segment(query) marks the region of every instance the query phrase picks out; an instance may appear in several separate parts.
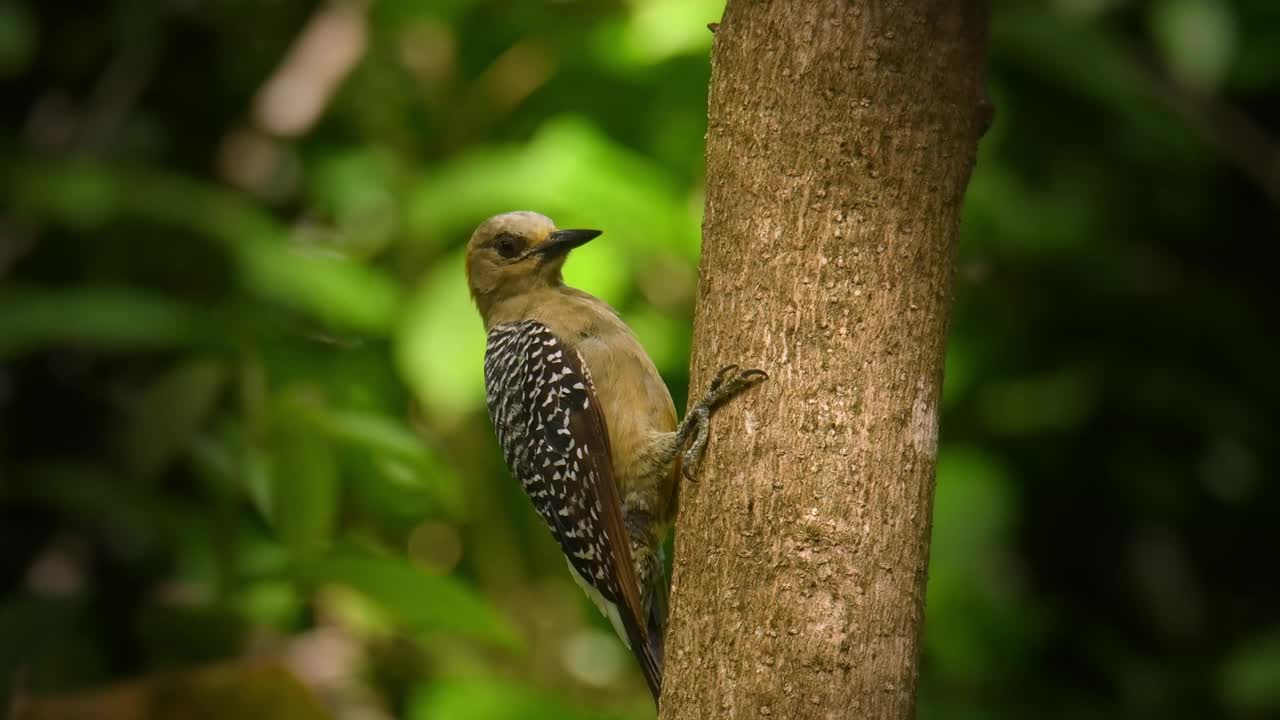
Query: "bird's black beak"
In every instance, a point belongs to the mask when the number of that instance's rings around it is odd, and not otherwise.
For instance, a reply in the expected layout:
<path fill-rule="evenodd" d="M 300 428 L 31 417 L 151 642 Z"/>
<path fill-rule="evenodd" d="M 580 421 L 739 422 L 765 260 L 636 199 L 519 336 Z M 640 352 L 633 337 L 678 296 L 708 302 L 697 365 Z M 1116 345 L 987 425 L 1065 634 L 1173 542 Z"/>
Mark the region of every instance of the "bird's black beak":
<path fill-rule="evenodd" d="M 538 254 L 548 257 L 555 257 L 562 256 L 572 249 L 576 248 L 601 235 L 602 231 L 590 229 L 566 229 L 553 231 L 544 243 L 535 250 Z"/>

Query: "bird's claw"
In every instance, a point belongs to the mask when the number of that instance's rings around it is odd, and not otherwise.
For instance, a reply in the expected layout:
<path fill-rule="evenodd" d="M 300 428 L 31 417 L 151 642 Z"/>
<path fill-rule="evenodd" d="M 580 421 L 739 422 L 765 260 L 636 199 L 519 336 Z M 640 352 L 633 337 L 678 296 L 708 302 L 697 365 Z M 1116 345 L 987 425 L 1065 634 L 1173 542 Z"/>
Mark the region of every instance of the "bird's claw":
<path fill-rule="evenodd" d="M 707 398 L 710 406 L 717 406 L 755 383 L 768 379 L 768 374 L 763 369 L 751 369 L 741 370 L 738 364 L 730 364 L 720 369 L 711 383 Z"/>
<path fill-rule="evenodd" d="M 738 364 L 730 364 L 719 369 L 710 385 L 710 390 L 714 393 L 723 383 L 728 375 L 739 370 Z"/>

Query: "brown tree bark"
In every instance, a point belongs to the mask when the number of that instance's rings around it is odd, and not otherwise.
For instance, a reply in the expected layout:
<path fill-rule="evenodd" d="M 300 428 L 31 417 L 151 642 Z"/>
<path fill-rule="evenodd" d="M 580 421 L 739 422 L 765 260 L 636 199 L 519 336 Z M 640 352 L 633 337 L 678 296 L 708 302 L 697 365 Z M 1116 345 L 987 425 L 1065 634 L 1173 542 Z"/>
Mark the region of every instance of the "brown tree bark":
<path fill-rule="evenodd" d="M 730 0 L 714 42 L 707 148 L 708 181 L 691 396 L 698 397 L 719 365 L 732 362 L 768 370 L 772 379 L 731 402 L 712 421 L 712 439 L 700 480 L 682 487 L 661 717 L 665 720 L 756 718 L 910 718 L 914 713 L 938 430 L 938 402 L 961 201 L 989 113 L 984 98 L 985 6 L 973 0 Z"/>

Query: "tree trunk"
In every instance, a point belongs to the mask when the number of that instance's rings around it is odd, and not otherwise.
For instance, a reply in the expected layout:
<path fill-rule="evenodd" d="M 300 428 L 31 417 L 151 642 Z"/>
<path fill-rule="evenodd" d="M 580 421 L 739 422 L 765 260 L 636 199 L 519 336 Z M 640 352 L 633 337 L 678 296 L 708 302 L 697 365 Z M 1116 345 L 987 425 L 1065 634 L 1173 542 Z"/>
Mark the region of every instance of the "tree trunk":
<path fill-rule="evenodd" d="M 661 716 L 665 720 L 748 718 L 908 718 L 913 716 L 929 542 L 944 341 L 949 318 L 952 266 L 962 198 L 989 112 L 984 97 L 985 6 L 972 0 L 784 1 L 731 0 L 715 35 L 707 144 L 708 181 L 691 396 L 700 396 L 718 366 L 732 362 L 768 370 L 771 379 L 728 404 L 715 418 L 701 480 L 683 484 Z"/>

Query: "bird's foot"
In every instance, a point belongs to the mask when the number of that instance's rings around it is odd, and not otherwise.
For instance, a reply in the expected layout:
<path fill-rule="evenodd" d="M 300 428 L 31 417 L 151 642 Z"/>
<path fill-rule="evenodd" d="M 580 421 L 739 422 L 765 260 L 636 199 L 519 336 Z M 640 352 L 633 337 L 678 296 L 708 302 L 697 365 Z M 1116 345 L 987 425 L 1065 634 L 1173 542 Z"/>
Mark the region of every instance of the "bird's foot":
<path fill-rule="evenodd" d="M 754 369 L 741 370 L 737 364 L 731 364 L 720 369 L 713 380 L 707 393 L 690 411 L 685 420 L 684 436 L 692 435 L 692 439 L 682 458 L 682 470 L 686 479 L 693 480 L 701 464 L 709 433 L 709 422 L 712 412 L 719 406 L 744 390 L 768 378 L 768 374 L 764 370 Z"/>

